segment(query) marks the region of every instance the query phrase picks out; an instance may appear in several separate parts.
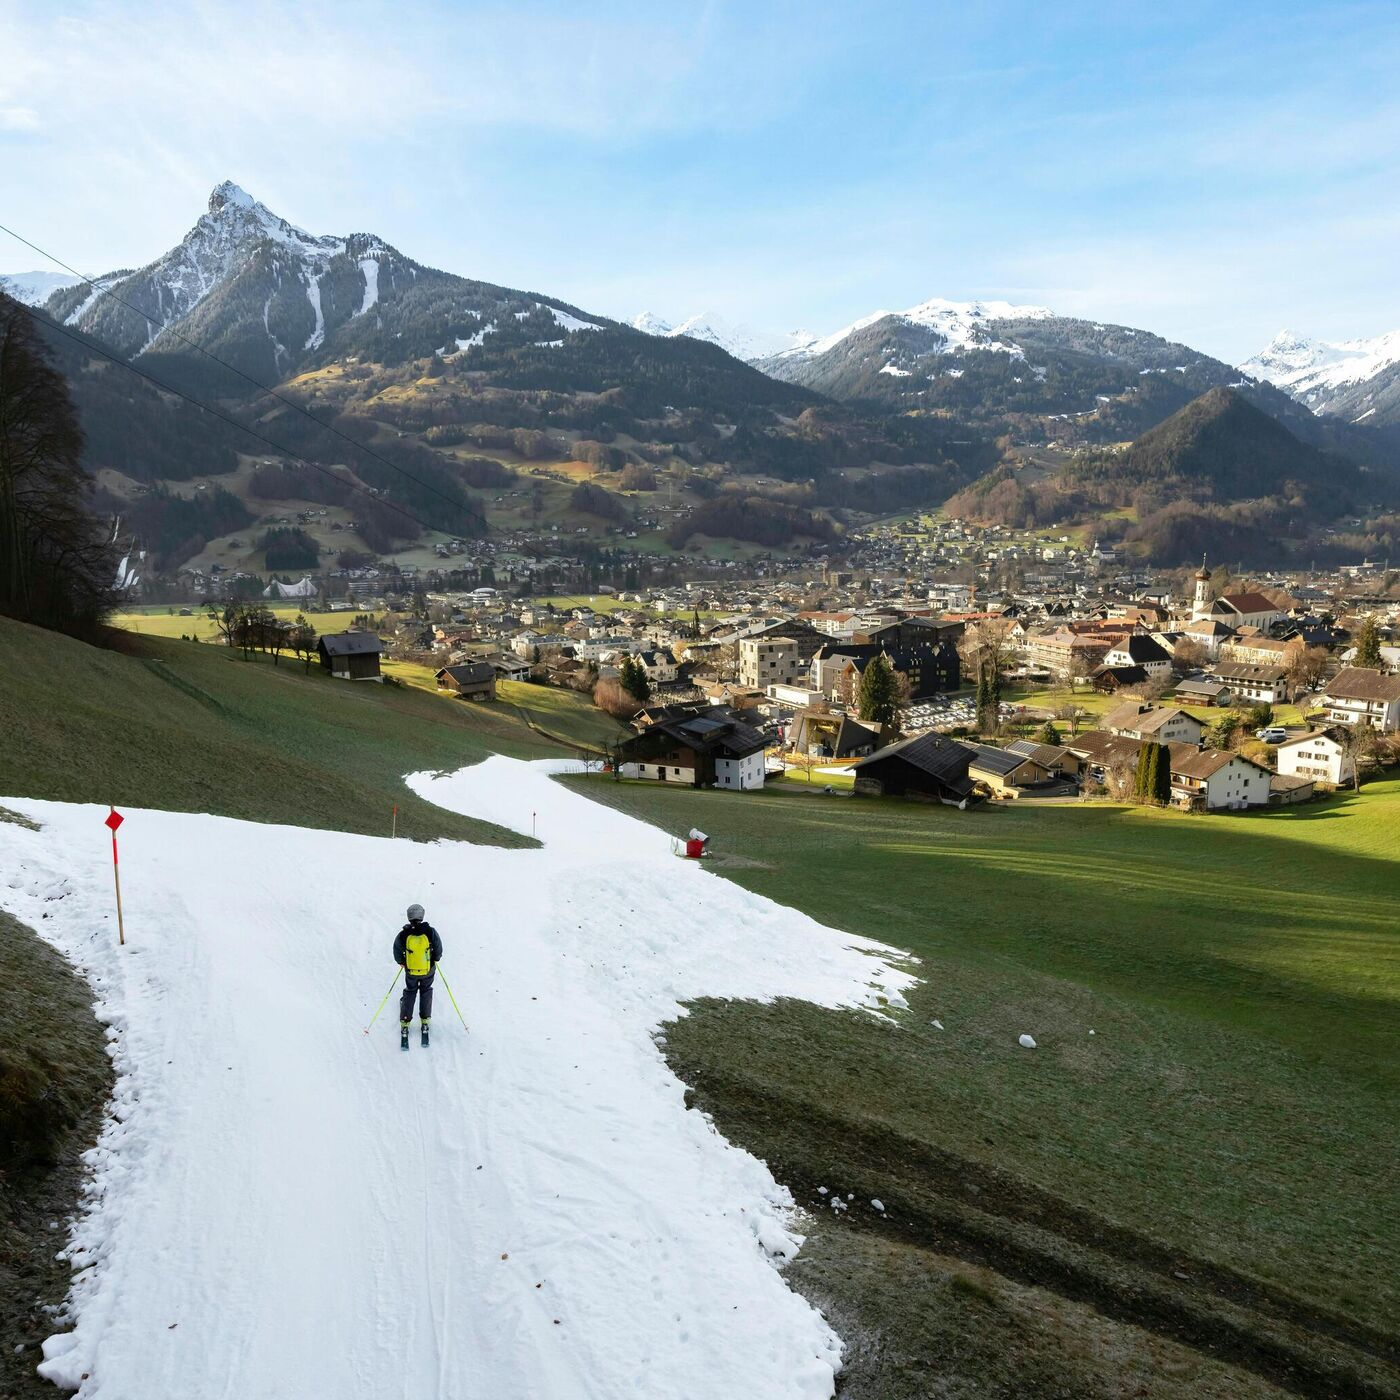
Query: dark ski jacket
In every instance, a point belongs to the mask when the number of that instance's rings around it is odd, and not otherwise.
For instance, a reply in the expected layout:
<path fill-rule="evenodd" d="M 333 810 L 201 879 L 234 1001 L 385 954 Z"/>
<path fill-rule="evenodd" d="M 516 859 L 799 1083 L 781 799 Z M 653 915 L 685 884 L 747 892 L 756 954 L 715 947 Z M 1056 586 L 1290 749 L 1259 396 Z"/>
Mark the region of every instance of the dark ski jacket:
<path fill-rule="evenodd" d="M 406 964 L 408 951 L 406 942 L 410 936 L 416 934 L 427 936 L 431 959 L 434 969 L 437 962 L 441 960 L 443 950 L 441 938 L 437 932 L 431 925 L 425 922 L 405 924 L 396 937 L 393 946 L 394 961 L 401 965 Z"/>

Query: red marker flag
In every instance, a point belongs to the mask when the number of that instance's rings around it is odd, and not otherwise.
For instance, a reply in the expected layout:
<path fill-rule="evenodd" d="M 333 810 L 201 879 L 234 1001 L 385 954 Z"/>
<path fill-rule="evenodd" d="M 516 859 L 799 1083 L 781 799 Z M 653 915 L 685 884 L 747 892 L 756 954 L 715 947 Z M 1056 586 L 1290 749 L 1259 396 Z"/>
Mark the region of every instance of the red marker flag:
<path fill-rule="evenodd" d="M 122 909 L 119 873 L 117 838 L 116 832 L 125 819 L 113 806 L 109 811 L 109 815 L 103 823 L 110 829 L 112 836 L 112 855 L 119 930 L 119 942 L 124 946 L 124 925 Z"/>

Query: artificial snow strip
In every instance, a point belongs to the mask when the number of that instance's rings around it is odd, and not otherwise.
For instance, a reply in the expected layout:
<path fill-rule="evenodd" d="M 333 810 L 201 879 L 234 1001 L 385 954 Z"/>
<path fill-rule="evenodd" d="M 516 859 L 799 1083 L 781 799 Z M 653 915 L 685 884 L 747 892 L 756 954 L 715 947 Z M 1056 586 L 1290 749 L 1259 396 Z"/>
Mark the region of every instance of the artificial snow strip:
<path fill-rule="evenodd" d="M 729 1145 L 685 1100 L 654 1036 L 693 997 L 803 998 L 827 1007 L 899 1007 L 912 976 L 896 951 L 834 930 L 671 856 L 668 834 L 595 804 L 549 779 L 556 766 L 496 758 L 450 776 L 413 776 L 413 789 L 443 806 L 528 832 L 533 814 L 542 848 L 512 851 L 448 841 L 425 844 L 129 808 L 121 840 L 127 947 L 117 948 L 105 807 L 0 798 L 42 828 L 0 822 L 0 903 L 69 956 L 88 979 L 107 1030 L 118 1083 L 66 1253 L 79 1272 L 40 1369 L 53 1382 L 105 1400 L 184 1400 L 192 1394 L 587 1400 L 616 1396 L 822 1400 L 832 1394 L 841 1342 L 774 1266 L 800 1246 L 790 1198 L 759 1160 Z M 394 971 L 390 946 L 409 902 L 422 902 L 445 941 L 444 965 L 471 1034 L 443 1008 L 430 1049 L 401 1054 L 391 1014 L 366 1038 L 362 1031 Z"/>

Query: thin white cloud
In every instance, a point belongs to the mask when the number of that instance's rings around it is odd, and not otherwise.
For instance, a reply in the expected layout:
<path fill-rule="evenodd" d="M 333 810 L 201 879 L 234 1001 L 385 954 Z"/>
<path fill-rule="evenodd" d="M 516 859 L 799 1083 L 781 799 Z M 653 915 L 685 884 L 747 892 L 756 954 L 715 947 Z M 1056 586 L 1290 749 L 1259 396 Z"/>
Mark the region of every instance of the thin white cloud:
<path fill-rule="evenodd" d="M 40 126 L 39 114 L 31 107 L 0 105 L 0 131 L 13 132 L 28 132 L 37 131 Z"/>

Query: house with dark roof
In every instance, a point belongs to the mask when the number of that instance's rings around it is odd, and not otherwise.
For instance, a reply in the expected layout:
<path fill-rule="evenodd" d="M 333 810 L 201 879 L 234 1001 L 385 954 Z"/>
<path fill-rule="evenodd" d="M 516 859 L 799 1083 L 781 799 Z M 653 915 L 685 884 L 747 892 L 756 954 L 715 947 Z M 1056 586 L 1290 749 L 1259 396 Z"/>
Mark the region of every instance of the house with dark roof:
<path fill-rule="evenodd" d="M 528 681 L 531 670 L 531 663 L 513 654 L 497 653 L 483 658 L 496 672 L 498 679 L 517 681 Z"/>
<path fill-rule="evenodd" d="M 375 633 L 351 630 L 343 633 L 322 634 L 318 640 L 317 651 L 321 666 L 334 677 L 343 679 L 382 681 L 380 662 L 383 646 Z"/>
<path fill-rule="evenodd" d="M 1114 666 L 1103 664 L 1094 668 L 1091 674 L 1091 681 L 1094 689 L 1100 692 L 1112 694 L 1118 691 L 1148 684 L 1151 678 L 1143 667 L 1136 665 L 1120 665 Z"/>
<path fill-rule="evenodd" d="M 1266 665 L 1231 661 L 1216 661 L 1209 672 L 1210 678 L 1226 686 L 1234 697 L 1252 702 L 1273 704 L 1287 702 L 1290 696 L 1290 689 L 1287 677 L 1287 668 L 1277 664 Z"/>
<path fill-rule="evenodd" d="M 1064 783 L 1053 779 L 1050 771 L 1033 756 L 1010 748 L 1002 748 L 981 744 L 968 745 L 972 755 L 968 771 L 969 777 L 986 788 L 993 797 L 1009 799 L 1025 795 L 1048 795 L 1051 790 L 1058 792 L 1064 789 Z"/>
<path fill-rule="evenodd" d="M 1179 743 L 1168 743 L 1171 771 L 1171 804 L 1189 810 L 1222 810 L 1266 805 L 1269 801 L 1272 771 L 1240 754 Z M 1127 781 L 1136 768 L 1138 756 L 1143 741 L 1097 729 L 1070 740 L 1067 746 L 1084 760 L 1086 772 L 1093 779 L 1113 786 Z"/>
<path fill-rule="evenodd" d="M 885 747 L 853 764 L 855 774 L 854 791 L 857 796 L 903 796 L 925 801 L 938 801 L 964 809 L 976 799 L 975 785 L 968 772 L 973 754 L 971 749 L 955 740 L 932 731 Z"/>
<path fill-rule="evenodd" d="M 1171 671 L 1171 656 L 1152 636 L 1142 633 L 1134 633 L 1122 638 L 1111 647 L 1104 657 L 1104 665 L 1111 667 L 1141 667 L 1148 677 L 1153 679 L 1166 677 Z"/>
<path fill-rule="evenodd" d="M 874 752 L 880 746 L 881 734 L 878 726 L 863 723 L 846 714 L 835 714 L 807 707 L 794 713 L 788 735 L 789 743 L 796 752 L 821 757 L 848 758 L 862 757 Z"/>
<path fill-rule="evenodd" d="M 1236 810 L 1269 804 L 1273 773 L 1267 767 L 1232 751 L 1200 748 L 1174 744 L 1168 746 L 1171 754 L 1171 804 L 1191 810 Z"/>
<path fill-rule="evenodd" d="M 1199 679 L 1180 681 L 1175 688 L 1174 694 L 1179 699 L 1191 704 L 1211 706 L 1228 704 L 1231 698 L 1231 690 L 1222 683 Z"/>
<path fill-rule="evenodd" d="M 495 700 L 496 693 L 497 669 L 488 661 L 475 661 L 448 666 L 440 669 L 435 675 L 439 688 L 453 692 L 460 699 Z"/>
<path fill-rule="evenodd" d="M 1400 676 L 1387 675 L 1379 670 L 1345 666 L 1327 686 L 1322 702 L 1327 708 L 1329 721 L 1353 726 L 1365 720 L 1380 733 L 1391 733 L 1400 730 Z"/>
<path fill-rule="evenodd" d="M 1082 766 L 1081 759 L 1067 747 L 1047 744 L 1028 739 L 1017 739 L 1007 745 L 1008 751 L 1022 754 L 1033 759 L 1054 778 L 1078 779 Z"/>
<path fill-rule="evenodd" d="M 621 776 L 681 784 L 694 787 L 711 787 L 746 790 L 761 788 L 764 782 L 766 738 L 762 731 L 732 716 L 695 715 L 659 720 L 617 746 L 616 758 Z"/>

